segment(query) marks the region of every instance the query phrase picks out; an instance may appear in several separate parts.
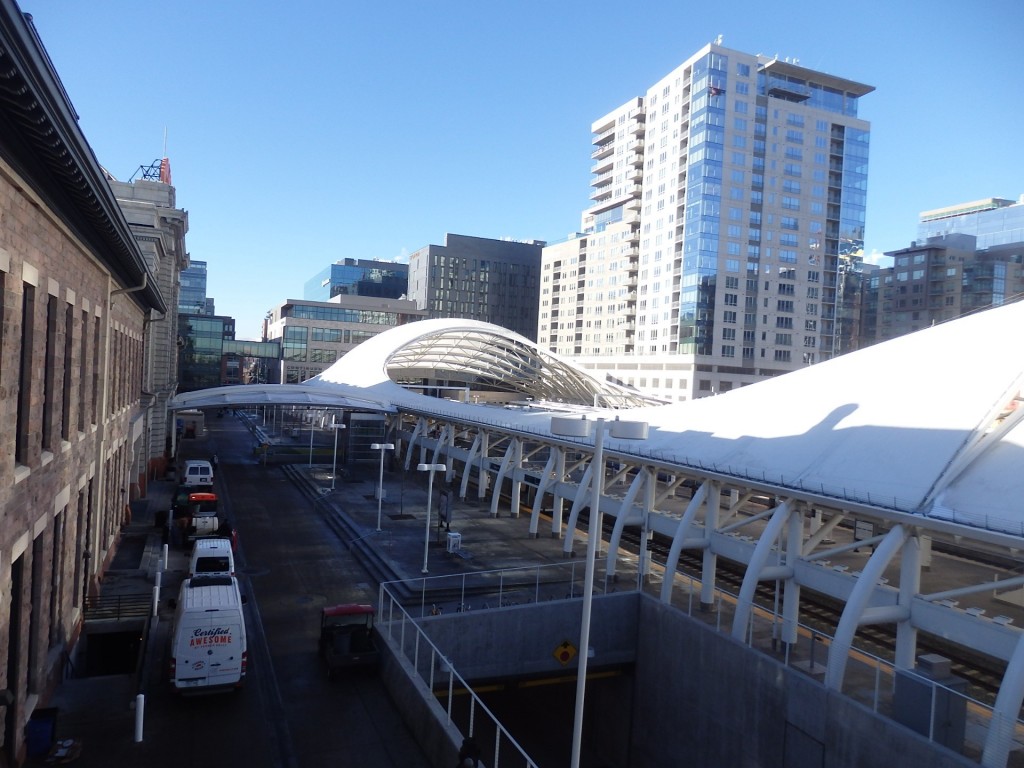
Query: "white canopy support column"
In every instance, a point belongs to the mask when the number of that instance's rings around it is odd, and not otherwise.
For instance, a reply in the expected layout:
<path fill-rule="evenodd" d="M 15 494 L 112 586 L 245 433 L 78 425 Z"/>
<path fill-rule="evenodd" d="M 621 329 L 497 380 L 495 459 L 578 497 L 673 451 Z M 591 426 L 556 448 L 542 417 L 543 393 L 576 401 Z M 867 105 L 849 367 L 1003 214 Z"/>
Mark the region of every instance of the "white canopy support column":
<path fill-rule="evenodd" d="M 833 641 L 829 649 L 828 662 L 825 678 L 825 686 L 841 693 L 848 658 L 854 636 L 878 582 L 889 563 L 899 552 L 908 537 L 906 529 L 901 525 L 896 525 L 884 537 L 866 563 L 852 591 L 841 616 Z"/>
<path fill-rule="evenodd" d="M 644 470 L 637 472 L 617 511 L 615 524 L 610 539 L 606 562 L 606 579 L 613 580 L 616 574 L 619 546 L 623 530 L 627 524 L 643 524 L 643 518 L 638 519 L 638 515 L 633 514 L 636 498 L 645 487 L 647 474 Z"/>
<path fill-rule="evenodd" d="M 785 582 L 783 593 L 783 619 L 780 638 L 785 644 L 794 645 L 798 639 L 799 617 L 799 607 L 801 588 L 796 579 L 788 578 Z M 786 564 L 789 569 L 795 569 L 797 561 L 802 555 L 804 520 L 803 509 L 797 508 L 789 517 L 789 523 L 787 527 Z"/>
<path fill-rule="evenodd" d="M 486 498 L 488 490 L 490 486 L 490 473 L 489 448 L 490 434 L 485 430 L 481 430 L 481 441 L 479 459 L 477 496 L 481 500 Z"/>
<path fill-rule="evenodd" d="M 647 575 L 649 568 L 649 560 L 648 549 L 654 533 L 650 530 L 650 518 L 655 509 L 654 502 L 656 493 L 657 477 L 656 473 L 649 468 L 643 468 L 642 472 L 648 476 L 644 488 L 645 492 L 643 503 L 641 533 L 639 549 L 637 580 L 637 586 L 641 591 L 647 582 Z"/>
<path fill-rule="evenodd" d="M 482 431 L 477 431 L 474 438 L 465 460 L 465 467 L 460 486 L 460 498 L 465 498 L 468 490 L 468 484 L 472 473 L 471 470 L 479 454 L 482 441 Z"/>
<path fill-rule="evenodd" d="M 1004 768 L 1007 764 L 1009 753 L 1014 741 L 1017 717 L 1024 702 L 1024 633 L 1021 633 L 1015 649 L 1006 667 L 993 710 L 980 764 L 988 768 Z"/>
<path fill-rule="evenodd" d="M 553 472 L 558 451 L 552 448 L 540 476 L 529 523 L 529 538 L 538 538 L 538 533 L 540 513 L 543 506 L 543 500 L 549 489 L 554 483 L 554 476 Z"/>
<path fill-rule="evenodd" d="M 909 536 L 902 550 L 898 604 L 907 610 L 907 617 L 897 623 L 897 632 L 894 662 L 897 669 L 911 669 L 915 666 L 917 643 L 917 631 L 910 619 L 910 608 L 914 599 L 919 595 L 921 582 L 921 562 L 922 548 L 919 536 Z"/>
<path fill-rule="evenodd" d="M 564 508 L 564 499 L 561 490 L 565 475 L 565 453 L 563 447 L 552 448 L 555 455 L 554 477 L 555 477 L 552 506 L 551 537 L 556 538 L 561 537 Z"/>
<path fill-rule="evenodd" d="M 564 554 L 568 555 L 572 553 L 575 537 L 575 532 L 577 528 L 579 511 L 586 505 L 592 494 L 593 471 L 594 467 L 591 462 L 586 469 L 576 490 L 570 510 L 563 547 Z"/>
<path fill-rule="evenodd" d="M 746 637 L 751 614 L 756 587 L 762 576 L 773 548 L 793 510 L 794 501 L 786 501 L 773 512 L 758 541 L 746 569 L 737 601 L 731 635 L 737 640 L 744 641 Z M 778 569 L 772 568 L 772 577 L 776 578 L 779 573 Z M 790 574 L 792 569 L 787 569 Z"/>
<path fill-rule="evenodd" d="M 450 424 L 447 424 L 441 428 L 433 450 L 433 454 L 431 463 L 437 464 L 442 463 L 446 464 L 446 481 L 451 471 L 450 452 L 445 449 L 454 426 Z M 446 460 L 441 462 L 442 455 Z"/>
<path fill-rule="evenodd" d="M 512 453 L 510 470 L 509 474 L 511 481 L 511 489 L 510 516 L 517 519 L 520 515 L 520 511 L 522 480 L 523 450 L 523 443 L 521 439 L 515 438 L 512 444 Z"/>
<path fill-rule="evenodd" d="M 418 444 L 420 444 L 422 436 L 426 434 L 426 419 L 423 417 L 418 417 L 415 422 L 412 433 L 408 439 L 406 456 L 404 462 L 404 468 L 407 472 L 411 467 L 412 461 L 415 450 L 420 446 L 421 458 L 425 458 L 424 448 Z"/>
<path fill-rule="evenodd" d="M 518 437 L 513 437 L 510 441 L 504 455 L 497 474 L 494 485 L 494 492 L 491 499 L 490 517 L 497 518 L 499 515 L 500 492 L 505 478 L 516 454 L 516 445 L 519 441 Z"/>
<path fill-rule="evenodd" d="M 721 485 L 713 481 L 706 481 L 707 491 L 707 497 L 704 507 L 705 511 L 704 548 L 702 563 L 701 590 L 700 605 L 702 611 L 713 611 L 715 596 L 717 569 L 717 555 L 711 547 L 711 539 L 714 533 L 718 529 L 721 512 Z"/>
<path fill-rule="evenodd" d="M 680 555 L 686 541 L 693 522 L 698 512 L 704 504 L 707 497 L 707 483 L 700 486 L 693 495 L 684 512 L 676 528 L 665 564 L 664 578 L 660 596 L 661 602 L 670 604 Z"/>

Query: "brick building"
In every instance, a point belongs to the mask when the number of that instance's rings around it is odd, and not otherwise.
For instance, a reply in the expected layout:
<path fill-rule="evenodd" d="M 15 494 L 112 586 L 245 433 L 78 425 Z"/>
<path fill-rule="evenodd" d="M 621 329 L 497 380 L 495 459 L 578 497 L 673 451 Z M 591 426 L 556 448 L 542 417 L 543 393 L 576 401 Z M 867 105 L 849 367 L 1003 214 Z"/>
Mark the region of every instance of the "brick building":
<path fill-rule="evenodd" d="M 130 498 L 144 490 L 147 462 L 147 417 L 142 375 L 149 318 L 167 311 L 143 253 L 79 127 L 76 115 L 28 17 L 10 0 L 0 0 L 0 55 L 3 85 L 0 96 L 0 416 L 5 426 L 0 435 L 0 689 L 4 689 L 5 716 L 0 737 L 3 764 L 18 764 L 25 758 L 25 726 L 35 710 L 45 705 L 82 628 L 85 597 L 114 554 Z"/>

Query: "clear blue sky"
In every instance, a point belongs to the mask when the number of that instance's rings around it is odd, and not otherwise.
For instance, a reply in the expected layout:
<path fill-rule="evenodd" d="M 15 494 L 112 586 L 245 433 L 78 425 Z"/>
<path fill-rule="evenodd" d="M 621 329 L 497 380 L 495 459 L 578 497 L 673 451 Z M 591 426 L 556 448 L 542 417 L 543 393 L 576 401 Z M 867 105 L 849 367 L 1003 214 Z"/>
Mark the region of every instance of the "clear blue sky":
<path fill-rule="evenodd" d="M 236 317 L 239 338 L 256 338 L 264 312 L 287 298 L 301 298 L 303 282 L 340 257 L 394 259 L 444 238 L 445 233 L 558 241 L 576 229 L 589 195 L 591 122 L 638 94 L 721 33 L 730 49 L 798 58 L 802 65 L 876 86 L 861 102 L 860 116 L 872 123 L 866 249 L 880 252 L 910 245 L 920 211 L 991 196 L 1016 198 L 1024 193 L 1024 98 L 1020 54 L 1024 22 L 1019 0 L 935 0 L 926 4 L 904 0 L 752 2 L 745 0 L 699 6 L 675 0 L 635 3 L 564 0 L 509 2 L 391 2 L 226 0 L 155 3 L 133 0 L 23 0 L 80 117 L 80 125 L 101 164 L 122 181 L 164 154 L 164 134 L 179 206 L 189 211 L 188 251 L 209 264 L 208 290 L 219 313 Z"/>

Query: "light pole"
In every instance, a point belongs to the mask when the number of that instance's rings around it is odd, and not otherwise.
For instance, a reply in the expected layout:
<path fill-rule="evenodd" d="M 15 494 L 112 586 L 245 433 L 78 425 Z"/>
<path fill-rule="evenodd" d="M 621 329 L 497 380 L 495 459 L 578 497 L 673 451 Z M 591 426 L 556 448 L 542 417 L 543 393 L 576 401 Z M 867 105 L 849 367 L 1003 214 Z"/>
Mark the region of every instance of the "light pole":
<path fill-rule="evenodd" d="M 429 472 L 427 509 L 426 522 L 423 566 L 422 573 L 427 575 L 428 571 L 428 558 L 430 531 L 431 513 L 432 489 L 433 479 L 435 470 L 447 470 L 447 465 L 439 463 L 421 463 L 417 465 L 417 470 Z"/>
<path fill-rule="evenodd" d="M 335 487 L 337 456 L 337 448 L 338 432 L 346 428 L 346 424 L 335 422 L 332 416 L 332 422 L 330 426 L 334 433 L 334 443 L 332 467 L 332 475 L 331 490 L 333 493 Z"/>
<path fill-rule="evenodd" d="M 589 645 L 593 592 L 593 585 L 598 538 L 601 530 L 597 527 L 604 480 L 604 465 L 603 448 L 605 428 L 617 439 L 646 439 L 648 432 L 648 424 L 644 422 L 605 421 L 602 417 L 595 421 L 594 452 L 591 464 L 591 499 L 588 523 L 588 535 L 579 648 L 575 711 L 572 743 L 571 768 L 579 768 L 587 668 L 589 653 Z M 582 438 L 589 435 L 589 423 L 584 419 L 573 419 L 554 416 L 551 420 L 551 433 Z"/>
<path fill-rule="evenodd" d="M 309 467 L 312 467 L 313 446 L 314 426 L 314 420 L 311 413 L 310 426 L 310 432 L 309 455 Z"/>
<path fill-rule="evenodd" d="M 395 446 L 391 443 L 372 443 L 370 446 L 371 449 L 380 451 L 380 470 L 378 490 L 378 505 L 377 526 L 376 530 L 379 532 L 382 530 L 381 525 L 381 519 L 383 492 L 384 451 L 389 450 L 393 450 Z"/>

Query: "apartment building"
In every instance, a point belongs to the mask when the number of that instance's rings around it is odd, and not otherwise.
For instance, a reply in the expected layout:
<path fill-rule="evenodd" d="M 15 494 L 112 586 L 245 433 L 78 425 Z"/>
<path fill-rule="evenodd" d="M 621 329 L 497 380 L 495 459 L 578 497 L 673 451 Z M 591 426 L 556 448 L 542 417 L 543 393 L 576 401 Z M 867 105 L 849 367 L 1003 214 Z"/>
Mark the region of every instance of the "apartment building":
<path fill-rule="evenodd" d="M 412 253 L 409 260 L 409 298 L 431 318 L 463 318 L 492 323 L 513 331 L 533 341 L 537 340 L 537 313 L 539 300 L 542 242 L 491 239 L 446 233 L 444 245 L 428 245 Z"/>
<path fill-rule="evenodd" d="M 971 313 L 1018 300 L 1024 295 L 1024 216 L 1024 205 L 1017 204 L 995 207 L 975 207 L 974 212 L 965 212 L 973 203 L 940 210 L 955 213 L 937 220 L 932 212 L 922 213 L 921 231 L 942 231 L 946 233 L 917 239 L 909 247 L 887 252 L 894 264 L 870 275 L 865 284 L 866 300 L 863 309 L 863 343 L 868 344 L 890 339 Z M 990 218 L 987 213 L 999 214 Z"/>
<path fill-rule="evenodd" d="M 83 626 L 86 596 L 113 558 L 130 501 L 144 491 L 147 468 L 146 412 L 152 401 L 142 390 L 148 321 L 168 310 L 147 260 L 81 130 L 73 108 L 30 20 L 12 0 L 0 0 L 0 55 L 3 59 L 5 87 L 0 95 L 0 211 L 5 225 L 0 230 L 0 412 L 5 427 L 0 433 L 0 601 L 0 687 L 4 690 L 0 764 L 19 765 L 25 758 L 25 726 L 37 710 L 46 706 Z"/>
<path fill-rule="evenodd" d="M 805 68 L 799 62 L 743 53 L 711 42 L 638 96 L 593 122 L 591 205 L 582 213 L 580 233 L 544 249 L 538 326 L 540 343 L 594 371 L 666 399 L 683 400 L 715 394 L 840 354 L 851 346 L 857 312 L 855 299 L 847 292 L 861 266 L 870 128 L 858 115 L 859 99 L 873 90 L 872 86 Z"/>

